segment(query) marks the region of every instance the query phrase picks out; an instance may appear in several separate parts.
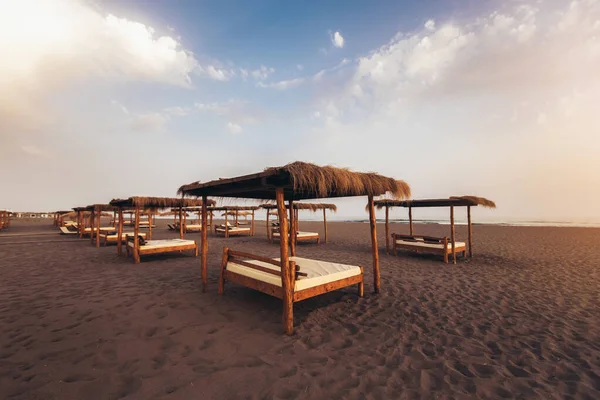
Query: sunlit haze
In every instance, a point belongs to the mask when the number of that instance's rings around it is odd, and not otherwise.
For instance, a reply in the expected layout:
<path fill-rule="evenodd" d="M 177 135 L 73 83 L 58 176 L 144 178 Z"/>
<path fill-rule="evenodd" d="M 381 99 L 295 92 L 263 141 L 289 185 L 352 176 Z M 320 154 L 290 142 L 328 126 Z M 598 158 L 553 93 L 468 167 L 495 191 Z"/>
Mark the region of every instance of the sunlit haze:
<path fill-rule="evenodd" d="M 415 1 L 285 2 L 271 0 L 203 2 L 188 0 L 160 1 L 0 0 L 0 188 L 0 209 L 47 211 L 109 201 L 113 198 L 140 195 L 173 196 L 181 184 L 246 174 L 297 160 L 377 172 L 409 182 L 415 199 L 476 194 L 497 202 L 497 210 L 476 210 L 482 221 L 600 221 L 600 131 L 598 121 L 600 101 L 600 1 Z M 363 216 L 365 199 L 340 200 L 338 218 Z M 418 217 L 437 217 L 436 213 L 425 210 Z M 393 216 L 406 217 L 401 210 Z"/>

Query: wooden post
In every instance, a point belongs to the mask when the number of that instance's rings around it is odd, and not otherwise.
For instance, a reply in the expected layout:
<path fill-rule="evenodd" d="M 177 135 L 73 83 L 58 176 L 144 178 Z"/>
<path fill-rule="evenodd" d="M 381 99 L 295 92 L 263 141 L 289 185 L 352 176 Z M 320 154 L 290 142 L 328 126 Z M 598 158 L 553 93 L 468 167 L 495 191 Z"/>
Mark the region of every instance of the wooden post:
<path fill-rule="evenodd" d="M 211 229 L 212 228 L 213 222 L 213 213 L 211 210 L 210 215 L 210 221 L 209 225 Z"/>
<path fill-rule="evenodd" d="M 78 215 L 78 229 L 79 237 L 81 240 L 82 236 L 84 227 L 81 225 L 84 225 L 84 220 L 82 212 L 79 210 L 77 211 Z"/>
<path fill-rule="evenodd" d="M 207 277 L 207 258 L 208 252 L 207 229 L 208 229 L 207 224 L 208 219 L 207 210 L 207 196 L 202 196 L 201 224 L 201 269 L 202 287 L 203 292 L 206 292 L 208 284 Z"/>
<path fill-rule="evenodd" d="M 373 196 L 369 194 L 368 199 L 368 205 L 370 221 L 370 227 L 372 247 L 373 266 L 374 282 L 374 292 L 378 293 L 380 289 L 380 276 L 379 259 L 377 238 L 376 231 L 376 219 L 374 203 Z"/>
<path fill-rule="evenodd" d="M 225 247 L 223 250 L 222 261 L 220 271 L 218 294 L 221 295 L 224 293 L 224 275 L 226 267 L 229 257 L 229 248 Z"/>
<path fill-rule="evenodd" d="M 152 228 L 153 222 L 152 217 L 152 213 L 149 209 L 148 214 L 149 227 L 148 236 L 148 240 L 151 240 L 152 238 Z"/>
<path fill-rule="evenodd" d="M 225 214 L 225 238 L 228 238 L 229 236 L 229 231 L 228 216 L 228 212 L 226 209 Z"/>
<path fill-rule="evenodd" d="M 412 207 L 409 207 L 409 225 L 410 235 L 413 236 L 414 234 L 413 220 L 412 211 Z"/>
<path fill-rule="evenodd" d="M 182 239 L 184 238 L 183 229 L 183 211 L 182 207 L 179 207 L 179 223 L 180 239 Z"/>
<path fill-rule="evenodd" d="M 293 332 L 293 306 L 294 274 L 291 269 L 289 260 L 288 245 L 288 225 L 283 188 L 276 188 L 276 195 L 277 207 L 280 225 L 280 248 L 281 274 L 283 294 L 283 319 L 284 332 L 290 336 Z"/>
<path fill-rule="evenodd" d="M 324 207 L 323 212 L 324 232 L 324 243 L 327 243 L 328 237 L 327 221 L 326 216 L 326 210 Z"/>
<path fill-rule="evenodd" d="M 100 207 L 98 207 L 97 219 L 97 223 L 96 242 L 96 247 L 99 248 L 100 246 L 100 235 L 101 217 L 102 211 Z"/>
<path fill-rule="evenodd" d="M 389 208 L 386 204 L 385 209 L 385 227 L 386 247 L 386 252 L 388 255 L 390 251 L 389 246 L 390 235 L 389 230 Z"/>
<path fill-rule="evenodd" d="M 119 207 L 118 214 L 118 218 L 117 241 L 117 252 L 118 256 L 122 256 L 122 246 L 123 226 L 123 209 Z"/>
<path fill-rule="evenodd" d="M 93 209 L 91 212 L 90 210 L 90 243 L 93 244 L 94 234 L 94 229 L 95 229 L 94 225 L 95 213 Z"/>
<path fill-rule="evenodd" d="M 140 211 L 139 207 L 136 207 L 135 213 L 134 234 L 134 247 L 133 251 L 134 263 L 137 264 L 140 262 L 139 249 L 139 229 L 140 215 Z"/>
<path fill-rule="evenodd" d="M 267 239 L 269 240 L 271 239 L 271 235 L 269 223 L 270 210 L 268 208 L 266 211 L 266 223 L 267 235 Z"/>
<path fill-rule="evenodd" d="M 251 223 L 251 236 L 254 236 L 255 228 L 255 210 L 252 210 Z"/>
<path fill-rule="evenodd" d="M 472 247 L 472 227 L 471 210 L 471 206 L 468 206 L 467 209 L 468 229 L 468 248 L 469 258 L 473 258 Z"/>
<path fill-rule="evenodd" d="M 185 233 L 187 233 L 187 210 L 184 210 L 183 215 L 183 227 L 181 231 L 182 233 L 183 231 L 183 236 L 181 236 L 181 239 L 184 239 Z"/>
<path fill-rule="evenodd" d="M 235 224 L 236 228 L 239 226 L 238 215 L 239 212 L 236 208 L 235 213 Z"/>
<path fill-rule="evenodd" d="M 454 206 L 451 206 L 450 209 L 451 229 L 451 245 L 453 261 L 453 264 L 456 264 L 455 240 L 455 233 L 454 212 Z"/>
<path fill-rule="evenodd" d="M 294 203 L 291 198 L 288 202 L 289 206 L 290 220 L 290 235 L 289 233 L 290 241 L 289 239 L 290 247 L 290 256 L 296 256 L 296 235 L 297 235 L 295 214 Z"/>

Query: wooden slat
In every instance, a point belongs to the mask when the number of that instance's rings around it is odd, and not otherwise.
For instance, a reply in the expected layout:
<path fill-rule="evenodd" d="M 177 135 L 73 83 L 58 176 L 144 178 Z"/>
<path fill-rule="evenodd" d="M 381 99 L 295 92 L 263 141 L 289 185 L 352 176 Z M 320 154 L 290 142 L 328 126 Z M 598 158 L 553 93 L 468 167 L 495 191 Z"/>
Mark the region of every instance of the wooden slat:
<path fill-rule="evenodd" d="M 263 272 L 280 277 L 281 277 L 281 270 L 277 271 L 273 270 L 269 268 L 253 264 L 249 262 L 241 260 L 235 257 L 231 256 L 230 255 L 229 260 L 229 261 L 255 270 Z"/>
<path fill-rule="evenodd" d="M 250 253 L 244 252 L 239 251 L 229 250 L 229 255 L 234 257 L 251 259 L 271 264 L 280 268 L 281 266 L 281 262 L 267 257 Z"/>
<path fill-rule="evenodd" d="M 275 297 L 283 300 L 283 288 L 279 286 L 271 284 L 229 271 L 225 269 L 224 274 L 224 280 L 234 282 L 244 286 L 264 293 Z"/>
<path fill-rule="evenodd" d="M 294 295 L 294 302 L 297 302 L 326 293 L 332 291 L 357 284 L 363 282 L 364 278 L 362 274 L 340 280 L 328 283 L 310 288 L 295 292 Z"/>

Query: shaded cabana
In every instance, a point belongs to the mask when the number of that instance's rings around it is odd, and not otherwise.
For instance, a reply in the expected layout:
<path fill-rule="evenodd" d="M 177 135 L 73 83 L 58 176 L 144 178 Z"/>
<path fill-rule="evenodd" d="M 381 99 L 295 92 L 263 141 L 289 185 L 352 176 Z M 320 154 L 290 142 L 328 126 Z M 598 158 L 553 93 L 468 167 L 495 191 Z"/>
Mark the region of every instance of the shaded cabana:
<path fill-rule="evenodd" d="M 296 234 L 296 241 L 307 241 L 316 240 L 318 244 L 320 241 L 320 237 L 318 232 L 303 232 L 299 230 L 299 210 L 307 210 L 312 212 L 323 211 L 324 237 L 324 243 L 327 243 L 328 236 L 327 221 L 326 215 L 327 210 L 336 212 L 338 207 L 334 204 L 318 203 L 294 203 L 295 216 L 294 220 L 296 224 L 295 228 Z M 278 209 L 276 204 L 262 204 L 261 207 L 267 210 L 266 220 L 267 234 L 268 239 L 272 241 L 275 238 L 280 239 L 279 225 L 274 227 L 269 225 L 269 211 Z"/>
<path fill-rule="evenodd" d="M 481 206 L 489 208 L 497 207 L 493 201 L 481 197 L 471 196 L 455 196 L 447 199 L 435 199 L 413 200 L 397 201 L 399 200 L 386 199 L 375 201 L 375 205 L 378 209 L 385 208 L 386 251 L 390 253 L 390 237 L 393 241 L 394 253 L 396 253 L 396 249 L 400 248 L 411 251 L 441 253 L 444 257 L 444 261 L 448 263 L 448 255 L 452 255 L 453 259 L 453 263 L 456 263 L 456 253 L 462 253 L 465 257 L 468 251 L 469 258 L 472 258 L 472 230 L 471 207 Z M 450 238 L 446 237 L 441 238 L 425 236 L 415 236 L 414 231 L 412 208 L 432 208 L 434 207 L 450 208 Z M 409 235 L 402 235 L 394 233 L 390 235 L 389 228 L 389 209 L 393 207 L 399 207 L 408 208 L 409 224 Z M 468 240 L 467 244 L 455 240 L 455 207 L 467 207 Z"/>
<path fill-rule="evenodd" d="M 134 223 L 134 232 L 133 237 L 127 237 L 126 245 L 127 253 L 132 252 L 134 263 L 139 263 L 142 255 L 172 252 L 177 252 L 185 250 L 193 250 L 195 255 L 198 256 L 198 247 L 194 240 L 187 240 L 183 239 L 183 230 L 180 228 L 180 238 L 176 239 L 154 240 L 140 241 L 139 233 L 140 227 L 140 217 L 143 212 L 154 213 L 160 210 L 168 208 L 177 208 L 181 214 L 183 208 L 197 206 L 204 204 L 202 201 L 196 200 L 177 198 L 155 197 L 131 197 L 126 199 L 113 199 L 110 203 L 111 206 L 117 207 L 119 213 L 117 235 L 121 237 L 123 230 L 123 216 L 124 210 L 133 210 L 135 216 Z M 122 255 L 121 242 L 119 240 L 117 248 L 118 255 Z M 150 226 L 149 234 L 151 238 L 152 223 Z"/>
<path fill-rule="evenodd" d="M 10 225 L 10 220 L 11 212 L 6 210 L 0 210 L 0 229 L 8 228 Z"/>
<path fill-rule="evenodd" d="M 66 214 L 70 214 L 69 215 L 65 217 L 70 218 L 74 215 L 70 213 L 74 212 L 72 211 L 55 211 L 53 214 L 53 225 L 57 227 L 64 226 L 64 219 Z"/>
<path fill-rule="evenodd" d="M 178 191 L 183 195 L 201 197 L 205 202 L 208 196 L 276 201 L 281 230 L 280 257 L 275 259 L 224 248 L 219 281 L 219 294 L 223 294 L 225 281 L 231 281 L 279 298 L 283 300 L 283 323 L 285 332 L 290 335 L 293 330 L 293 303 L 334 290 L 354 285 L 358 286 L 359 296 L 363 295 L 364 275 L 362 266 L 353 266 L 296 257 L 295 233 L 293 229 L 290 241 L 288 235 L 288 218 L 286 214 L 286 200 L 288 204 L 290 226 L 295 226 L 294 202 L 301 200 L 356 196 L 368 196 L 372 250 L 374 283 L 375 293 L 380 290 L 380 276 L 373 197 L 389 193 L 396 198 L 407 198 L 410 194 L 410 188 L 405 182 L 372 173 L 359 173 L 331 166 L 321 167 L 310 163 L 296 162 L 280 167 L 268 168 L 259 173 L 228 179 L 221 179 L 205 183 L 194 183 L 182 186 Z M 207 285 L 207 252 L 208 246 L 206 231 L 202 232 L 202 272 L 203 290 Z M 203 207 L 202 220 L 206 221 L 207 210 Z"/>
<path fill-rule="evenodd" d="M 90 219 L 90 227 L 88 228 L 84 228 L 84 233 L 86 233 L 89 229 L 91 242 L 96 244 L 96 248 L 100 246 L 100 233 L 112 233 L 116 231 L 116 228 L 114 226 L 110 226 L 100 227 L 101 217 L 112 217 L 114 212 L 116 211 L 116 207 L 109 204 L 94 204 L 86 207 L 86 211 L 87 211 L 91 214 Z"/>
<path fill-rule="evenodd" d="M 214 226 L 214 233 L 218 235 L 222 235 L 226 238 L 233 236 L 245 235 L 254 236 L 255 228 L 255 211 L 260 208 L 257 206 L 220 206 L 216 207 L 209 207 L 207 211 L 210 212 L 222 212 L 226 223 Z M 249 212 L 251 216 L 251 222 L 250 227 L 239 227 L 239 216 L 246 212 Z M 233 223 L 229 223 L 228 217 L 233 216 Z"/>
<path fill-rule="evenodd" d="M 173 209 L 169 212 L 160 215 L 172 215 L 174 218 L 173 225 L 169 225 L 169 230 L 181 230 L 181 226 L 183 226 L 182 230 L 184 233 L 191 232 L 200 232 L 203 228 L 201 221 L 201 207 L 183 207 L 181 216 L 178 209 Z M 190 215 L 190 213 L 197 213 L 197 220 L 195 223 L 192 219 L 192 223 L 188 223 L 188 218 Z M 210 212 L 207 227 L 210 232 L 212 225 L 212 221 L 214 214 L 213 212 Z M 212 200 L 209 200 L 209 204 L 213 206 L 217 203 Z"/>

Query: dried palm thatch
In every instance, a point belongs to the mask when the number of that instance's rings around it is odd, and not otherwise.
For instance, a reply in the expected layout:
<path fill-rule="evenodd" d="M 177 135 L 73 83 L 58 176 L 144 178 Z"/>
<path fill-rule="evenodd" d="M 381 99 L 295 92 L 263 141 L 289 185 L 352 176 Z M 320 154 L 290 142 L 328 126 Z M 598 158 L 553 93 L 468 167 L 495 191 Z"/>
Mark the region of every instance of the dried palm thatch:
<path fill-rule="evenodd" d="M 230 210 L 232 211 L 227 211 L 222 213 L 221 216 L 229 215 L 234 216 L 236 215 L 241 216 L 248 216 L 252 214 L 252 212 L 250 211 L 236 211 Z"/>
<path fill-rule="evenodd" d="M 377 196 L 388 193 L 394 198 L 401 199 L 410 197 L 411 193 L 410 187 L 406 182 L 383 176 L 373 172 L 366 173 L 354 172 L 348 169 L 330 166 L 319 166 L 311 163 L 301 162 L 294 162 L 281 167 L 266 168 L 265 172 L 272 172 L 278 174 L 284 173 L 289 175 L 294 191 L 314 193 L 317 198 L 370 195 Z"/>
<path fill-rule="evenodd" d="M 259 206 L 220 206 L 218 207 L 210 207 L 209 206 L 208 211 L 226 211 L 224 212 L 234 211 L 234 213 L 229 215 L 235 215 L 235 211 L 238 211 L 238 215 L 240 215 L 239 212 L 244 211 L 255 211 L 259 209 Z"/>
<path fill-rule="evenodd" d="M 495 209 L 496 207 L 496 203 L 488 199 L 482 197 L 472 196 L 453 196 L 449 198 L 452 199 L 457 199 L 467 201 L 473 203 L 473 205 L 476 205 L 481 206 L 486 208 Z"/>
<path fill-rule="evenodd" d="M 318 203 L 302 203 L 294 202 L 293 205 L 294 209 L 303 210 L 308 210 L 314 212 L 321 210 L 326 210 L 336 212 L 338 207 L 334 204 Z M 259 207 L 269 210 L 276 210 L 278 205 L 274 204 L 266 203 L 268 204 L 263 204 Z M 287 205 L 286 208 L 290 208 Z"/>
<path fill-rule="evenodd" d="M 228 197 L 275 200 L 277 188 L 283 189 L 285 199 L 300 200 L 314 198 L 324 198 L 356 196 L 377 196 L 389 193 L 393 198 L 402 199 L 410 197 L 410 187 L 406 182 L 383 176 L 376 173 L 363 173 L 353 172 L 347 169 L 330 166 L 321 167 L 314 164 L 302 162 L 294 162 L 281 167 L 266 168 L 263 172 L 229 179 L 221 179 L 205 183 L 194 183 L 181 186 L 178 193 L 187 196 L 205 196 Z"/>
<path fill-rule="evenodd" d="M 110 203 L 110 205 L 122 208 L 140 208 L 148 210 L 153 210 L 169 208 L 190 207 L 202 206 L 202 200 L 177 198 L 157 197 L 144 197 L 138 196 L 136 197 L 131 197 L 127 199 L 113 199 Z M 206 205 L 214 205 L 216 204 L 214 200 L 208 200 Z"/>

